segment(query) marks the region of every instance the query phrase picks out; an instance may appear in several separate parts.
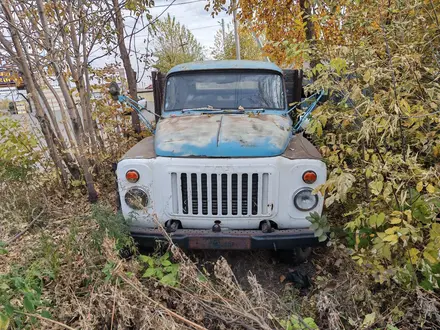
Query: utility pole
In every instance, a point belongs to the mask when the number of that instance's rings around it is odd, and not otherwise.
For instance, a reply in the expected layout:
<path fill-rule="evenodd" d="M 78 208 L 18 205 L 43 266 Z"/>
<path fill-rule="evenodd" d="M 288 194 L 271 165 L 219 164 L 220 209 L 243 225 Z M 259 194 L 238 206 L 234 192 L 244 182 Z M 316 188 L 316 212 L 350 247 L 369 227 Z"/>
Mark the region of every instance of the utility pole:
<path fill-rule="evenodd" d="M 237 5 L 236 4 L 236 0 L 232 0 L 233 10 L 234 29 L 235 35 L 236 53 L 236 59 L 239 60 L 241 59 L 240 54 L 240 44 L 238 30 L 238 24 L 236 16 L 236 9 Z"/>
<path fill-rule="evenodd" d="M 223 48 L 224 54 L 226 54 L 225 36 L 225 30 L 224 19 L 221 20 L 222 32 Z"/>

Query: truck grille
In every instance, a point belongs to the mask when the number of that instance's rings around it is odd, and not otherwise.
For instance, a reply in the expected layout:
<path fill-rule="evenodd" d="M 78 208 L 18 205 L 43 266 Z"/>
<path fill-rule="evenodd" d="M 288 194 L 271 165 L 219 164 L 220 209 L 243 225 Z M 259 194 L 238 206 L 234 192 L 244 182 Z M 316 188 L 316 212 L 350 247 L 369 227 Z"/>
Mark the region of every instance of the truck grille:
<path fill-rule="evenodd" d="M 172 172 L 171 177 L 172 199 L 172 209 L 174 214 L 197 216 L 234 216 L 241 217 L 269 215 L 273 209 L 269 205 L 270 173 L 236 173 L 232 174 L 204 173 L 178 173 Z"/>

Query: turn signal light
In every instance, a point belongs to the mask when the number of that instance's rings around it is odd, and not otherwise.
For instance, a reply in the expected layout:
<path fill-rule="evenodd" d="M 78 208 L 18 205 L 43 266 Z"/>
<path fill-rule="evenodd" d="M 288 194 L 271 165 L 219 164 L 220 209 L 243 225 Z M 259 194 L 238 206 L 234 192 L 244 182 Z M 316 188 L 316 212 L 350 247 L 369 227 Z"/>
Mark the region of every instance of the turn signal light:
<path fill-rule="evenodd" d="M 312 184 L 317 180 L 317 176 L 315 172 L 313 171 L 306 171 L 303 175 L 303 181 L 308 184 Z"/>
<path fill-rule="evenodd" d="M 139 173 L 137 171 L 133 170 L 130 170 L 126 172 L 126 178 L 128 182 L 134 183 L 138 181 L 139 179 Z"/>

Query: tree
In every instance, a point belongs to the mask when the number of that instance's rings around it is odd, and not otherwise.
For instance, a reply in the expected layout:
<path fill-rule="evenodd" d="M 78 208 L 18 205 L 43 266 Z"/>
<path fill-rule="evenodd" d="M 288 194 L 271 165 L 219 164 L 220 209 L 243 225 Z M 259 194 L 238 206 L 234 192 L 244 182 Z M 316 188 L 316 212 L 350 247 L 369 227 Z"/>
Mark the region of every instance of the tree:
<path fill-rule="evenodd" d="M 124 24 L 121 7 L 118 0 L 112 0 L 113 7 L 107 4 L 110 10 L 117 37 L 117 44 L 124 67 L 130 96 L 135 100 L 137 100 L 137 83 L 136 74 L 132 66 L 130 59 L 130 48 L 127 49 L 125 42 Z M 128 1 L 125 5 L 132 11 L 134 11 L 137 17 L 132 35 L 135 34 L 135 28 L 140 16 L 146 13 L 149 13 L 148 9 L 153 2 L 148 0 L 144 1 Z M 140 120 L 137 112 L 133 111 L 131 113 L 132 123 L 134 130 L 138 135 L 141 131 Z"/>
<path fill-rule="evenodd" d="M 236 57 L 235 42 L 234 31 L 228 27 L 228 29 L 225 33 L 225 38 L 223 42 L 223 35 L 222 30 L 217 31 L 215 37 L 214 46 L 211 53 L 215 60 L 235 59 Z M 240 45 L 240 51 L 241 59 L 246 60 L 263 60 L 263 52 L 260 48 L 251 32 L 244 28 L 240 27 L 239 29 Z"/>
<path fill-rule="evenodd" d="M 200 61 L 204 59 L 203 48 L 191 32 L 183 25 L 178 22 L 168 14 L 168 16 L 163 20 L 159 21 L 154 25 L 153 32 L 155 35 L 156 39 L 154 43 L 154 50 L 153 54 L 157 59 L 154 67 L 164 73 L 170 70 L 175 65 L 187 62 Z"/>
<path fill-rule="evenodd" d="M 267 42 L 263 45 L 263 50 L 272 61 L 281 66 L 286 67 L 296 66 L 300 68 L 305 60 L 310 61 L 312 68 L 316 61 L 307 54 L 301 51 L 292 56 L 294 50 L 290 47 L 290 54 L 287 49 L 286 45 L 298 44 L 298 47 L 302 47 L 306 44 L 313 46 L 315 39 L 322 38 L 329 40 L 337 40 L 340 36 L 340 22 L 336 18 L 340 12 L 345 10 L 344 3 L 336 4 L 331 1 L 301 0 L 283 0 L 266 2 L 258 0 L 244 0 L 239 2 L 239 7 L 238 17 L 243 26 L 250 31 L 254 32 L 258 37 L 264 36 Z M 204 9 L 212 11 L 213 16 L 219 13 L 225 4 L 225 0 L 209 0 Z M 231 13 L 231 5 L 227 10 Z"/>
<path fill-rule="evenodd" d="M 107 81 L 105 70 L 97 75 L 98 70 L 93 70 L 90 63 L 109 54 L 120 55 L 124 65 L 131 96 L 136 98 L 136 76 L 130 63 L 130 54 L 136 53 L 136 46 L 132 46 L 133 36 L 146 29 L 158 19 L 152 20 L 149 12 L 152 2 L 147 0 L 113 1 L 64 1 L 56 0 L 48 1 L 36 0 L 28 1 L 6 0 L 1 2 L 0 13 L 0 58 L 15 65 L 23 74 L 27 93 L 35 111 L 44 139 L 40 144 L 53 162 L 56 173 L 65 187 L 83 185 L 87 188 L 90 201 L 96 201 L 97 197 L 94 180 L 94 175 L 98 173 L 101 160 L 107 158 L 106 149 L 115 150 L 113 143 L 121 144 L 117 138 L 113 140 L 113 135 L 123 137 L 127 133 L 125 120 L 112 112 L 117 105 L 111 103 L 104 97 L 99 101 L 93 98 L 92 93 L 107 89 L 105 85 L 94 83 L 97 79 Z M 130 32 L 124 25 L 124 19 L 127 15 L 135 20 Z M 142 62 L 146 63 L 142 75 L 137 71 L 139 80 L 146 71 L 149 53 L 141 54 Z M 105 53 L 94 58 L 90 56 L 99 48 Z M 57 119 L 54 108 L 57 104 L 63 120 Z M 133 125 L 139 132 L 139 121 L 133 120 Z M 56 102 L 49 102 L 48 95 L 55 97 Z M 53 80 L 57 82 L 59 89 L 52 87 Z M 118 68 L 112 67 L 110 71 L 115 72 Z M 115 125 L 107 126 L 110 122 Z"/>

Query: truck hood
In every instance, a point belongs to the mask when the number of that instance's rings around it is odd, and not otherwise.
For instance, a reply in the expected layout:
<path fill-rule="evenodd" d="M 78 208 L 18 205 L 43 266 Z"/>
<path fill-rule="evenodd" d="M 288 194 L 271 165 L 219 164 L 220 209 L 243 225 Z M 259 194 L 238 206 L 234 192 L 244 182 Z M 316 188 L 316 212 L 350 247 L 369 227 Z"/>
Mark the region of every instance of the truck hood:
<path fill-rule="evenodd" d="M 204 115 L 193 115 L 164 118 L 157 125 L 155 140 L 155 151 L 157 156 L 172 157 L 267 157 L 281 155 L 285 150 L 291 137 L 291 123 L 290 117 L 270 114 L 251 114 L 226 114 Z"/>

